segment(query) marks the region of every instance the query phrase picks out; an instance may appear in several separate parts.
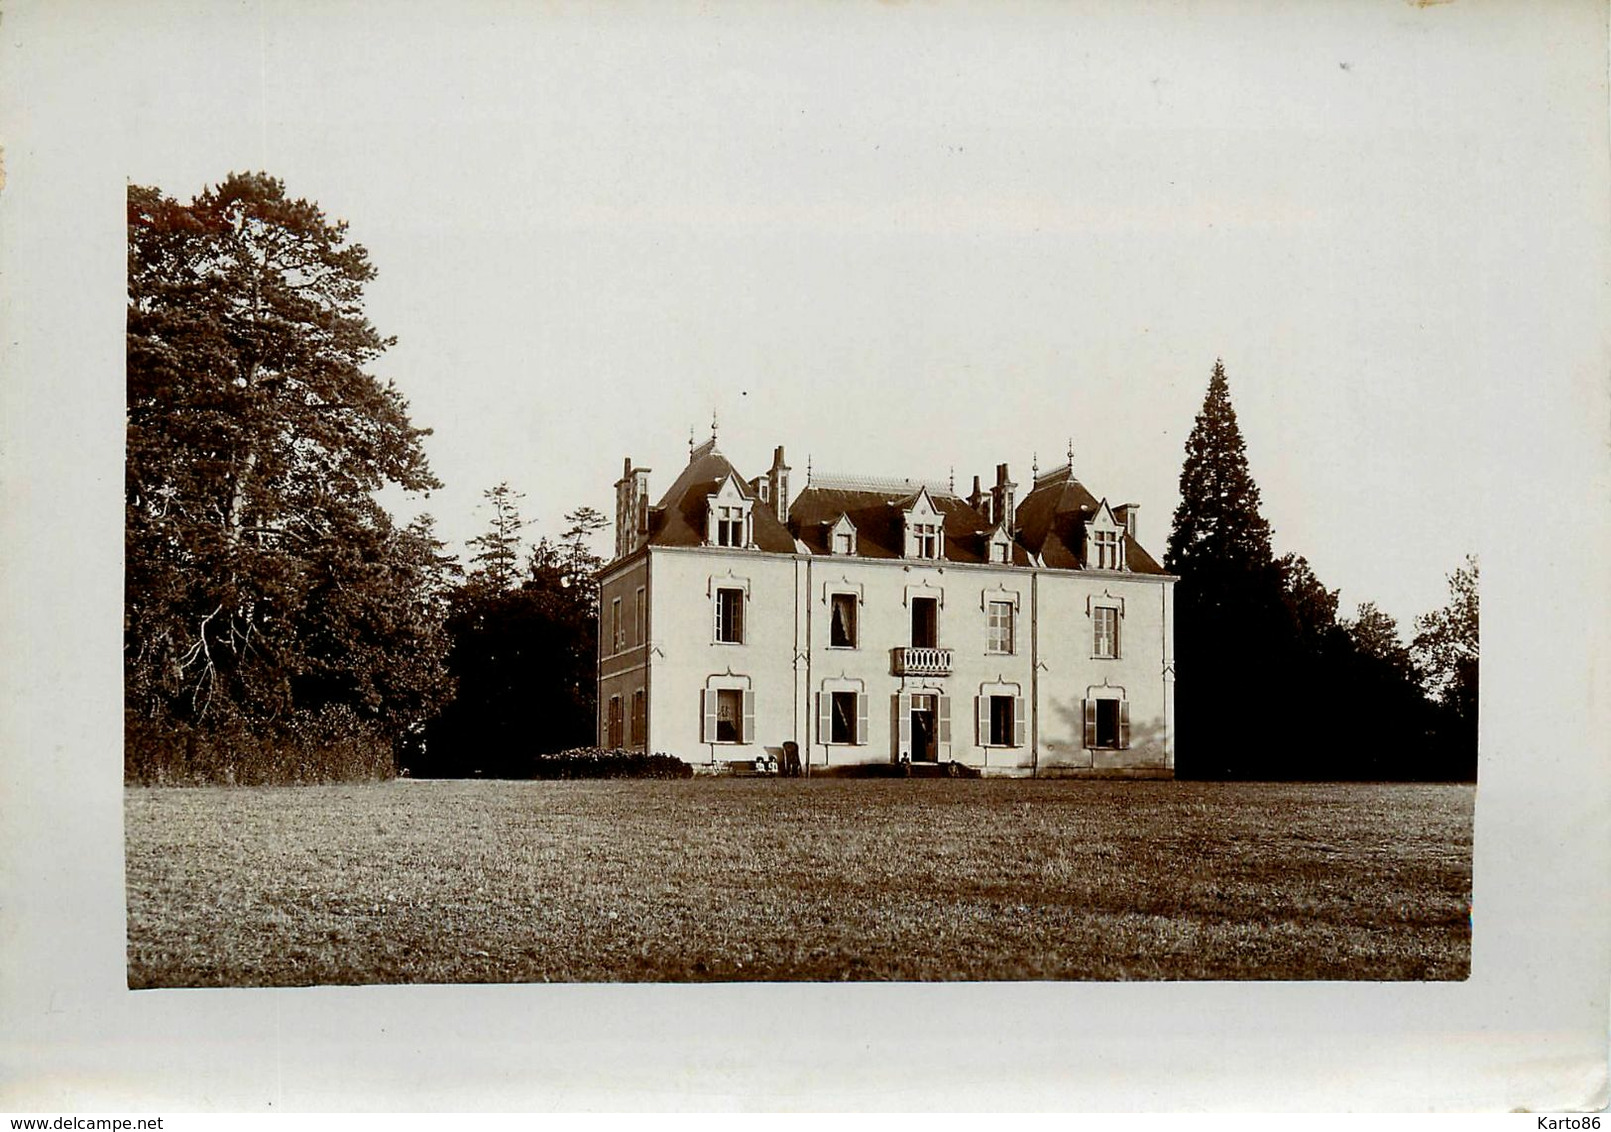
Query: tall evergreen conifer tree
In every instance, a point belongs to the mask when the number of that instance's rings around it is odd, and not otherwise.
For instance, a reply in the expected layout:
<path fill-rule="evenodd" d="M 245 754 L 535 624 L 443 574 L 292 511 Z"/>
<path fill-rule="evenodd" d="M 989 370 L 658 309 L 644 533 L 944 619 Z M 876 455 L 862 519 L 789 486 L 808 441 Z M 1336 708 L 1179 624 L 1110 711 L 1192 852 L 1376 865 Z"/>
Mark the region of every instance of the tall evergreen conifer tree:
<path fill-rule="evenodd" d="M 1203 406 L 1189 435 L 1180 483 L 1181 502 L 1175 511 L 1164 566 L 1182 579 L 1176 587 L 1176 659 L 1177 769 L 1182 776 L 1255 776 L 1274 772 L 1267 700 L 1283 653 L 1288 651 L 1281 573 L 1273 557 L 1270 526 L 1260 511 L 1260 493 L 1248 467 L 1244 442 L 1231 401 L 1223 363 L 1216 361 Z"/>

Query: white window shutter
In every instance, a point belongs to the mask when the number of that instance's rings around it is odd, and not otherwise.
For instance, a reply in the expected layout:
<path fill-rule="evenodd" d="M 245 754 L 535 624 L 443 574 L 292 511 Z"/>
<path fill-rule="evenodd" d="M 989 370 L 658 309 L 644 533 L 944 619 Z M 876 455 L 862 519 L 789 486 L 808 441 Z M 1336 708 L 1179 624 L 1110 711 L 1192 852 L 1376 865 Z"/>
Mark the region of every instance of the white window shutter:
<path fill-rule="evenodd" d="M 1015 696 L 1014 704 L 1013 746 L 1021 748 L 1026 745 L 1026 699 L 1021 696 Z"/>
<path fill-rule="evenodd" d="M 987 747 L 990 736 L 988 731 L 987 712 L 988 697 L 982 696 L 974 696 L 976 732 L 976 745 L 980 747 Z"/>
<path fill-rule="evenodd" d="M 717 693 L 712 689 L 706 689 L 701 692 L 704 721 L 702 735 L 703 741 L 707 743 L 715 742 L 717 733 Z"/>
<path fill-rule="evenodd" d="M 755 724 L 755 703 L 753 690 L 745 690 L 742 694 L 742 708 L 743 716 L 742 721 L 741 742 L 747 744 L 754 742 Z"/>
<path fill-rule="evenodd" d="M 910 756 L 912 743 L 911 713 L 912 707 L 912 698 L 910 694 L 902 693 L 895 697 L 898 743 L 897 756 L 904 755 Z"/>
<path fill-rule="evenodd" d="M 856 693 L 857 715 L 855 741 L 858 745 L 864 745 L 868 742 L 869 722 L 868 716 L 869 704 L 869 697 L 864 693 Z"/>
<path fill-rule="evenodd" d="M 1130 703 L 1125 700 L 1119 702 L 1119 739 L 1118 746 L 1122 749 L 1128 749 L 1130 745 Z"/>
<path fill-rule="evenodd" d="M 949 747 L 951 740 L 950 696 L 940 694 L 937 698 L 938 712 L 938 739 L 942 747 Z M 942 750 L 942 754 L 947 752 Z"/>
<path fill-rule="evenodd" d="M 825 744 L 829 743 L 832 737 L 831 722 L 831 694 L 818 692 L 816 717 L 817 723 L 817 742 Z"/>
<path fill-rule="evenodd" d="M 1083 702 L 1084 740 L 1084 748 L 1095 749 L 1097 740 L 1096 727 L 1097 704 L 1095 698 L 1086 698 Z"/>

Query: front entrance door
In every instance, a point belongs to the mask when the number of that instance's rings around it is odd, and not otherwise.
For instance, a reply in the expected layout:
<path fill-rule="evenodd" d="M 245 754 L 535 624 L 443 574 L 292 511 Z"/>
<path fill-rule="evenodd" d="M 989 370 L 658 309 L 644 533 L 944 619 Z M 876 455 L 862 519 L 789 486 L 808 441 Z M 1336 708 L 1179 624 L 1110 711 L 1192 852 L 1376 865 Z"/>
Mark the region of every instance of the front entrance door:
<path fill-rule="evenodd" d="M 938 762 L 937 696 L 930 694 L 912 695 L 911 724 L 912 750 L 911 757 L 914 762 Z"/>

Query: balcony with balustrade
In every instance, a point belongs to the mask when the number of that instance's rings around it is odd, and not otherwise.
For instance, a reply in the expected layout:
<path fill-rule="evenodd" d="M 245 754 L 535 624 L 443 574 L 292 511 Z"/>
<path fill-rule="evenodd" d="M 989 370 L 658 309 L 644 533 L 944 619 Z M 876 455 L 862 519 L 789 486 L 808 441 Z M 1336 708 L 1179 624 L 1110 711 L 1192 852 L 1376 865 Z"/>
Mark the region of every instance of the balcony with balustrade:
<path fill-rule="evenodd" d="M 898 647 L 891 650 L 892 662 L 892 671 L 895 676 L 946 676 L 952 672 L 952 650 L 948 648 L 924 647 Z"/>

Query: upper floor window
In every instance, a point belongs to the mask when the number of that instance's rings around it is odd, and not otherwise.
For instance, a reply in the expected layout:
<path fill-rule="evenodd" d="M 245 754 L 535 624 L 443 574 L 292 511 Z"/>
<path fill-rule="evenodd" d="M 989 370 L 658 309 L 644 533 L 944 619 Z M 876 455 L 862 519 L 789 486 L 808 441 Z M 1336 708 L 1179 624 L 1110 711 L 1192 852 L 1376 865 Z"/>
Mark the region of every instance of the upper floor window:
<path fill-rule="evenodd" d="M 739 547 L 747 545 L 745 534 L 747 508 L 740 506 L 721 505 L 716 508 L 717 514 L 715 524 L 715 544 L 720 546 Z"/>
<path fill-rule="evenodd" d="M 991 544 L 990 551 L 990 560 L 995 563 L 1007 564 L 1010 560 L 1010 544 L 1005 541 L 996 541 Z"/>
<path fill-rule="evenodd" d="M 1119 611 L 1115 608 L 1107 606 L 1098 606 L 1092 611 L 1094 636 L 1093 645 L 1093 656 L 1100 658 L 1117 658 L 1119 654 Z"/>
<path fill-rule="evenodd" d="M 706 498 L 706 521 L 705 544 L 726 547 L 747 547 L 751 545 L 753 532 L 752 499 L 733 475 L 730 474 L 719 483 L 716 491 Z"/>
<path fill-rule="evenodd" d="M 855 545 L 854 534 L 849 532 L 839 532 L 834 535 L 833 542 L 833 553 L 843 555 L 850 555 L 854 553 Z"/>
<path fill-rule="evenodd" d="M 940 554 L 941 539 L 940 524 L 936 523 L 914 523 L 911 527 L 911 536 L 912 556 L 920 558 L 938 558 Z"/>
<path fill-rule="evenodd" d="M 624 647 L 624 639 L 621 621 L 621 598 L 614 598 L 611 604 L 611 630 L 612 652 L 620 652 Z"/>
<path fill-rule="evenodd" d="M 857 598 L 855 594 L 847 593 L 834 593 L 831 598 L 830 629 L 830 648 L 858 648 L 857 619 Z"/>
<path fill-rule="evenodd" d="M 989 601 L 988 606 L 988 637 L 987 648 L 990 653 L 1014 653 L 1014 609 L 1011 601 Z"/>
<path fill-rule="evenodd" d="M 911 633 L 911 648 L 938 648 L 938 599 L 931 597 L 912 597 L 911 602 L 912 628 Z"/>
<path fill-rule="evenodd" d="M 1092 532 L 1092 551 L 1090 565 L 1097 569 L 1116 570 L 1120 568 L 1120 535 L 1118 531 L 1097 530 Z"/>
<path fill-rule="evenodd" d="M 646 597 L 645 586 L 636 588 L 635 597 L 635 609 L 634 624 L 636 636 L 635 643 L 641 645 L 646 643 L 645 629 Z"/>
<path fill-rule="evenodd" d="M 715 640 L 720 643 L 744 643 L 744 589 L 723 587 L 716 590 L 715 617 Z"/>
<path fill-rule="evenodd" d="M 910 505 L 903 513 L 904 535 L 905 539 L 904 556 L 908 558 L 929 559 L 942 559 L 945 553 L 944 516 L 931 499 L 926 488 L 920 488 Z"/>

